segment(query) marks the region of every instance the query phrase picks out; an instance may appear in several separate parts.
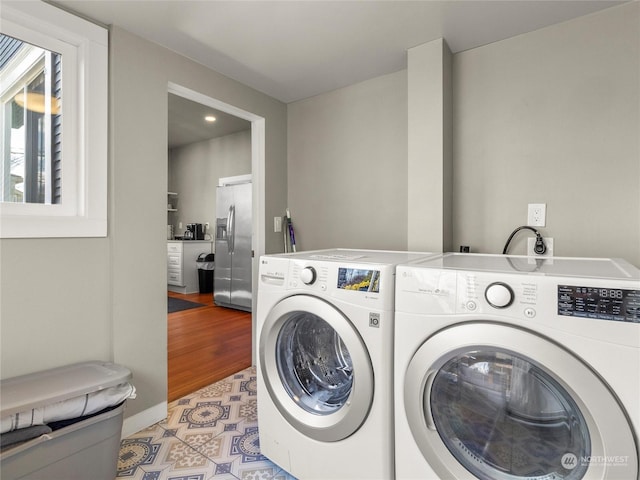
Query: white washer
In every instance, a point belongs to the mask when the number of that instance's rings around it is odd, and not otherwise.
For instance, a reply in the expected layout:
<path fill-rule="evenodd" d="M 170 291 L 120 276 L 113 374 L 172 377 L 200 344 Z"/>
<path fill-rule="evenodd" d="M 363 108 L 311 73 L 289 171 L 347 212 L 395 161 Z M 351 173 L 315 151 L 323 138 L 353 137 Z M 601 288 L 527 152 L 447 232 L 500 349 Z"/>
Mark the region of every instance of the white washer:
<path fill-rule="evenodd" d="M 396 479 L 572 480 L 613 479 L 638 479 L 638 442 L 640 418 L 640 270 L 620 259 L 540 258 L 511 256 L 468 254 L 446 254 L 442 257 L 397 267 L 395 351 L 395 385 Z"/>
<path fill-rule="evenodd" d="M 393 383 L 392 379 L 395 264 L 424 258 L 427 254 L 336 249 L 300 253 L 262 256 L 260 260 L 257 312 L 258 346 L 258 412 L 260 447 L 265 456 L 298 478 L 330 480 L 345 479 L 389 479 L 393 477 Z"/>

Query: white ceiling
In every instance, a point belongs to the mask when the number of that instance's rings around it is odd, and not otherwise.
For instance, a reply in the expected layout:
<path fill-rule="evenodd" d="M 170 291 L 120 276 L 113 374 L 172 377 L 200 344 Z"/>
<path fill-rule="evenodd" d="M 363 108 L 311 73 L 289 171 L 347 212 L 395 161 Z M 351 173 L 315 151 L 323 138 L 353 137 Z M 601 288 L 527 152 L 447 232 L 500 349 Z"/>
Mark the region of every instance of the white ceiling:
<path fill-rule="evenodd" d="M 329 91 L 377 76 L 406 68 L 406 49 L 442 37 L 456 53 L 591 13 L 624 2 L 613 0 L 418 0 L 300 1 L 176 0 L 51 0 L 51 2 L 106 25 L 114 24 L 190 58 L 240 82 L 287 103 Z"/>
<path fill-rule="evenodd" d="M 251 129 L 251 122 L 217 110 L 212 108 L 176 95 L 168 94 L 168 148 L 174 148 L 243 131 Z M 217 119 L 212 124 L 204 120 L 205 115 L 212 115 Z"/>

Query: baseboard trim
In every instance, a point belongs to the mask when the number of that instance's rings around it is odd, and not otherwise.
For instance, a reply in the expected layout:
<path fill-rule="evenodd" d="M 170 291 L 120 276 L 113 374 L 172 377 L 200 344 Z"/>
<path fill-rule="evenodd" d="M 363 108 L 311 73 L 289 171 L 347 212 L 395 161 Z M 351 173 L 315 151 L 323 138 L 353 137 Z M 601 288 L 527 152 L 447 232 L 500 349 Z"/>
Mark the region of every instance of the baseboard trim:
<path fill-rule="evenodd" d="M 124 419 L 121 437 L 125 438 L 167 418 L 167 411 L 168 403 L 166 401 Z"/>

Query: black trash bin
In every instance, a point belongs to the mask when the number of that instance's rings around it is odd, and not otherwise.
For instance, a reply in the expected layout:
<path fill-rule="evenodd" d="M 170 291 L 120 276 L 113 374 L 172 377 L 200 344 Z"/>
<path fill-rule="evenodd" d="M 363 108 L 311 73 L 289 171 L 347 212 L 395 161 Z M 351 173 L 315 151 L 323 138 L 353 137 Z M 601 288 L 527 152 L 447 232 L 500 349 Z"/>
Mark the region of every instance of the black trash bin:
<path fill-rule="evenodd" d="M 199 293 L 213 293 L 214 253 L 203 253 L 198 256 L 197 261 L 199 284 Z"/>

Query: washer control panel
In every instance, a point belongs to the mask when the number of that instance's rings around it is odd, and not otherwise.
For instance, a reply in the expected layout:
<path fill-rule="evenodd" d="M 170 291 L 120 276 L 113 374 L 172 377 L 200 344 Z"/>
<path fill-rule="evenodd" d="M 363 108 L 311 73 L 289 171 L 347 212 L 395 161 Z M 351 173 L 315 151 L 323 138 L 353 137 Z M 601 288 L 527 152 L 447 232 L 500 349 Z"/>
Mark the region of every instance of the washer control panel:
<path fill-rule="evenodd" d="M 313 290 L 317 290 L 321 292 L 327 291 L 330 281 L 331 274 L 327 265 L 319 263 L 310 264 L 292 261 L 289 265 L 287 288 L 300 288 L 309 287 Z"/>
<path fill-rule="evenodd" d="M 303 283 L 307 285 L 311 285 L 315 282 L 317 277 L 317 273 L 314 267 L 310 266 L 307 266 L 302 269 L 300 273 L 300 278 Z"/>
<path fill-rule="evenodd" d="M 297 290 L 301 293 L 306 293 L 329 296 L 342 299 L 360 305 L 374 305 L 389 304 L 393 301 L 394 291 L 394 266 L 385 264 L 371 264 L 342 261 L 326 261 L 311 259 L 294 259 L 264 256 L 260 262 L 260 288 L 265 289 L 273 289 Z"/>

